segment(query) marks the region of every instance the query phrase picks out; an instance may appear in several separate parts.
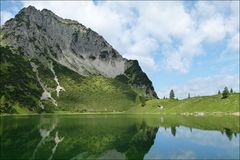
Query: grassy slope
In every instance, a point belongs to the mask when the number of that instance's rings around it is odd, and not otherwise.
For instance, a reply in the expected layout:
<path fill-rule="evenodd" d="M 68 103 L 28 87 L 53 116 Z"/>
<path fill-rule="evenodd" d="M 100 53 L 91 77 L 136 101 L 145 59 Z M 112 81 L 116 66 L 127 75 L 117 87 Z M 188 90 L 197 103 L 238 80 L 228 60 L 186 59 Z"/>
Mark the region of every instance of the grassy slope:
<path fill-rule="evenodd" d="M 53 97 L 57 100 L 58 105 L 55 109 L 55 111 L 60 111 L 83 112 L 90 112 L 94 111 L 95 112 L 99 111 L 110 112 L 115 112 L 127 110 L 131 107 L 135 106 L 141 103 L 139 99 L 140 94 L 135 91 L 132 87 L 117 80 L 100 76 L 94 75 L 86 77 L 80 75 L 56 63 L 53 64 L 53 65 L 60 84 L 67 91 L 60 92 L 60 96 L 58 98 L 55 91 L 56 83 L 52 82 L 54 76 L 42 77 L 43 80 L 49 84 L 52 84 L 51 88 Z M 41 70 L 39 75 L 45 75 L 48 69 L 46 68 Z"/>
<path fill-rule="evenodd" d="M 41 64 L 38 60 L 31 58 L 31 61 L 38 65 L 39 76 L 42 82 L 47 86 L 47 90 L 51 93 L 52 97 L 57 101 L 58 105 L 57 107 L 52 104 L 50 100 L 46 100 L 42 101 L 45 107 L 44 111 L 39 107 L 40 103 L 40 98 L 43 91 L 37 80 L 36 75 L 33 71 L 29 61 L 27 57 L 20 55 L 13 54 L 9 48 L 3 47 L 1 46 L 1 64 L 1 88 L 0 95 L 1 101 L 0 105 L 1 113 L 15 113 L 26 114 L 37 112 L 67 111 L 74 112 L 90 112 L 94 111 L 103 112 L 116 112 L 128 110 L 128 109 L 141 103 L 142 99 L 143 91 L 135 88 L 118 80 L 95 75 L 87 77 L 84 77 L 55 62 L 53 63 L 54 69 L 59 80 L 61 86 L 65 88 L 66 92 L 61 92 L 59 97 L 56 96 L 56 89 L 57 85 L 54 79 L 54 75 L 46 65 Z"/>
<path fill-rule="evenodd" d="M 32 111 L 36 111 L 38 107 L 36 107 L 39 103 L 39 97 L 41 96 L 42 90 L 37 82 L 36 78 L 35 73 L 32 72 L 32 68 L 29 62 L 24 58 L 20 55 L 13 55 L 11 50 L 7 47 L 4 47 L 0 46 L 1 63 L 0 66 L 0 75 L 1 79 L 0 83 L 0 87 L 1 107 L 0 105 L 1 112 L 14 112 L 16 111 L 10 107 L 14 106 L 19 112 L 24 111 L 19 107 L 23 106 L 28 109 Z M 6 106 L 8 106 L 8 111 L 6 110 Z M 20 51 L 15 51 L 18 52 Z"/>
<path fill-rule="evenodd" d="M 240 94 L 238 93 L 234 93 L 229 96 L 229 97 L 225 99 L 221 99 L 221 95 L 207 96 L 195 97 L 187 99 L 179 100 L 162 99 L 158 100 L 156 99 L 147 101 L 145 106 L 143 107 L 139 106 L 132 108 L 127 112 L 132 113 L 183 113 L 190 112 L 188 113 L 199 112 L 206 112 L 210 113 L 217 112 L 239 112 L 240 108 L 239 107 L 239 98 Z M 164 107 L 165 108 L 161 109 L 156 106 L 160 106 L 160 105 Z"/>
<path fill-rule="evenodd" d="M 138 104 L 137 95 L 128 85 L 125 85 L 113 79 L 106 78 L 101 76 L 81 77 L 81 79 L 75 80 L 64 75 L 59 77 L 61 85 L 65 88 L 66 92 L 61 92 L 59 98 L 57 98 L 59 105 L 58 109 L 62 110 L 81 111 L 123 111 L 128 109 Z"/>

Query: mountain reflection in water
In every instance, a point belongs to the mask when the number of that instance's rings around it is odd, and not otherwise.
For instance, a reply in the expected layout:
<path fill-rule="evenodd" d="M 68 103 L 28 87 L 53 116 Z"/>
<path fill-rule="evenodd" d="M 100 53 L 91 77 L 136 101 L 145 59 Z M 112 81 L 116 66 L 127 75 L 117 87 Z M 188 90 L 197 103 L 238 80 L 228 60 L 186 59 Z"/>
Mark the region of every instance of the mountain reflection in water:
<path fill-rule="evenodd" d="M 204 117 L 182 116 L 139 115 L 74 115 L 70 116 L 11 116 L 1 117 L 1 159 L 72 159 L 70 160 L 84 159 L 170 159 L 212 158 L 223 159 L 239 159 L 239 121 L 238 117 Z"/>

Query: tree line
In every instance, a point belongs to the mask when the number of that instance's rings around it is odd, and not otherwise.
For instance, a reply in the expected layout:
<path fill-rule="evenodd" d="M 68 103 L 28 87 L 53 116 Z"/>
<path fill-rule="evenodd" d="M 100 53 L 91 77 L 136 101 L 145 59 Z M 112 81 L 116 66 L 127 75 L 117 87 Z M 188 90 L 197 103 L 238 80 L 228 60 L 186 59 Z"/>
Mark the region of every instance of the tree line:
<path fill-rule="evenodd" d="M 222 99 L 228 98 L 230 94 L 234 93 L 233 89 L 231 88 L 229 91 L 228 87 L 224 87 L 223 92 L 222 90 L 222 94 L 220 90 L 219 90 L 217 94 L 220 95 L 222 95 Z M 174 100 L 172 99 L 177 99 L 179 98 L 175 98 L 175 94 L 173 89 L 171 90 L 170 91 L 169 96 L 170 97 L 168 98 Z M 189 92 L 187 98 L 191 98 L 191 96 Z M 163 98 L 164 99 L 166 99 L 165 95 Z"/>

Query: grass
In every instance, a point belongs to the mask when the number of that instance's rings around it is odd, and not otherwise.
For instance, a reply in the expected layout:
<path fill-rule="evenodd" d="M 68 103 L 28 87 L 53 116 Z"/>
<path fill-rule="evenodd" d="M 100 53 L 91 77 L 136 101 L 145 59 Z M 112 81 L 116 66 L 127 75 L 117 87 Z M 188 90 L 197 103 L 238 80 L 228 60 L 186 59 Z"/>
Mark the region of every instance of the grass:
<path fill-rule="evenodd" d="M 54 69 L 59 80 L 60 85 L 64 87 L 66 91 L 60 93 L 60 97 L 55 97 L 59 105 L 54 110 L 60 111 L 83 112 L 121 112 L 126 110 L 141 103 L 140 98 L 141 96 L 134 87 L 131 86 L 115 79 L 94 75 L 86 77 L 80 76 L 76 73 L 66 68 L 59 65 L 55 64 Z"/>
<path fill-rule="evenodd" d="M 132 108 L 127 112 L 132 113 L 154 113 L 159 114 L 157 113 L 171 114 L 192 113 L 198 112 L 213 113 L 230 113 L 239 112 L 240 108 L 239 107 L 239 98 L 240 94 L 238 93 L 232 93 L 228 98 L 222 99 L 220 95 L 206 96 L 202 96 L 196 97 L 180 100 L 160 99 L 161 100 L 155 99 L 147 101 L 145 106 L 144 107 L 140 106 L 136 106 Z M 160 108 L 160 106 L 163 106 L 163 109 Z"/>

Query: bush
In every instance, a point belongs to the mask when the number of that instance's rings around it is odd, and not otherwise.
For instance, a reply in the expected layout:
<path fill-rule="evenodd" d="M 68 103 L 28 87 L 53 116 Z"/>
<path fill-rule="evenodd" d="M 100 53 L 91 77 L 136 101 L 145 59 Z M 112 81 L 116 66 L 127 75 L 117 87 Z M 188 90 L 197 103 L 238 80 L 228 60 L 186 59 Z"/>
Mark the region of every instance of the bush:
<path fill-rule="evenodd" d="M 6 100 L 5 96 L 2 96 L 0 100 L 0 113 L 15 113 L 16 112 L 11 103 Z"/>

